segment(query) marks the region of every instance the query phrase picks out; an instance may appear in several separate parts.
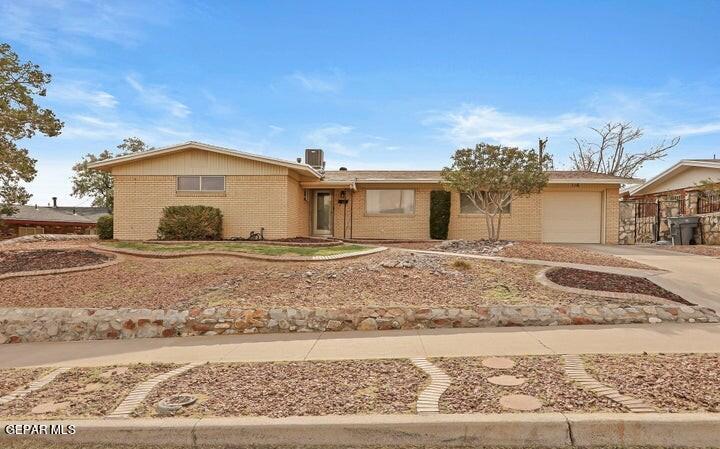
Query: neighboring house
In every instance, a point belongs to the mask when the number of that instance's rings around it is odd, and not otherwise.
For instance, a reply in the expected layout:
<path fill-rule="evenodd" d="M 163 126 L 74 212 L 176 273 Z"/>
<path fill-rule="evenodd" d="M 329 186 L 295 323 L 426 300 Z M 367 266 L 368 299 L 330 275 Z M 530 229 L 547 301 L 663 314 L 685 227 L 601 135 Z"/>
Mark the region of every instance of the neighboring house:
<path fill-rule="evenodd" d="M 96 224 L 99 217 L 110 213 L 109 209 L 96 207 L 63 207 L 57 206 L 57 200 L 53 197 L 53 206 L 44 207 L 32 206 L 17 206 L 17 212 L 11 215 L 0 215 L 0 238 L 9 238 L 26 235 L 35 234 L 90 234 L 95 233 Z"/>
<path fill-rule="evenodd" d="M 114 181 L 114 236 L 119 239 L 138 240 L 155 238 L 163 208 L 172 205 L 208 205 L 222 209 L 224 237 L 245 236 L 263 227 L 266 238 L 273 239 L 310 235 L 362 239 L 429 239 L 430 191 L 443 189 L 439 171 L 323 171 L 322 150 L 306 150 L 306 163 L 287 161 L 194 142 L 180 144 L 93 163 L 91 167 L 112 173 Z M 503 220 L 501 238 L 550 242 L 617 243 L 619 187 L 631 179 L 584 172 L 566 171 L 550 171 L 550 183 L 541 194 L 515 199 Z M 449 239 L 486 239 L 485 218 L 457 193 L 452 192 Z"/>
<path fill-rule="evenodd" d="M 720 159 L 684 159 L 642 184 L 626 189 L 623 193 L 621 206 L 620 243 L 645 243 L 669 238 L 670 231 L 667 218 L 679 216 L 699 216 L 701 225 L 695 239 L 697 243 L 720 244 L 720 196 L 716 190 L 701 187 L 702 182 L 709 183 L 720 190 Z"/>

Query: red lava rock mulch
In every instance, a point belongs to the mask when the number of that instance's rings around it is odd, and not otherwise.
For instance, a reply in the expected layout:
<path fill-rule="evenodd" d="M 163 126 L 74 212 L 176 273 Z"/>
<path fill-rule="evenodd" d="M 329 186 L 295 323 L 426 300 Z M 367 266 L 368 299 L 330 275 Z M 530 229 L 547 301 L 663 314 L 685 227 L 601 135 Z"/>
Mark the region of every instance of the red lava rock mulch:
<path fill-rule="evenodd" d="M 673 293 L 666 290 L 647 279 L 638 277 L 615 274 L 595 272 L 570 268 L 554 268 L 546 272 L 546 277 L 557 284 L 565 286 L 584 289 L 649 295 L 667 299 L 676 302 L 687 305 L 693 305 L 681 297 Z"/>
<path fill-rule="evenodd" d="M 43 375 L 48 370 L 43 368 L 36 369 L 0 369 L 0 397 L 4 396 L 14 391 L 18 388 L 32 382 Z"/>
<path fill-rule="evenodd" d="M 103 416 L 115 409 L 137 384 L 157 375 L 172 370 L 177 365 L 165 364 L 137 364 L 124 367 L 110 367 L 76 368 L 60 375 L 45 387 L 26 396 L 21 400 L 11 402 L 0 407 L 0 416 L 51 418 L 94 416 Z"/>
<path fill-rule="evenodd" d="M 585 355 L 586 367 L 600 382 L 617 389 L 621 393 L 645 400 L 663 412 L 720 412 L 720 354 L 645 354 L 641 355 Z"/>
<path fill-rule="evenodd" d="M 34 249 L 32 250 L 26 250 L 6 251 L 0 252 L 0 274 L 19 272 L 45 270 L 67 268 L 101 264 L 109 260 L 110 256 L 88 250 L 68 249 Z"/>
<path fill-rule="evenodd" d="M 199 397 L 195 404 L 181 410 L 178 416 L 263 416 L 276 417 L 318 415 L 337 415 L 378 413 L 387 414 L 412 413 L 419 392 L 427 382 L 425 374 L 406 360 L 356 360 L 351 361 L 209 364 L 193 369 L 162 384 L 145 400 L 145 409 L 136 411 L 138 415 L 154 416 L 156 403 L 166 397 L 185 392 L 189 392 Z"/>
<path fill-rule="evenodd" d="M 445 358 L 435 360 L 436 365 L 445 371 L 452 379 L 452 383 L 440 399 L 440 413 L 507 413 L 512 411 L 501 406 L 499 400 L 504 395 L 517 394 L 535 396 L 543 405 L 537 412 L 574 412 L 623 411 L 619 405 L 609 400 L 582 389 L 565 375 L 561 359 L 556 356 L 523 356 L 509 358 L 515 361 L 515 367 L 508 369 L 492 369 L 481 365 L 483 358 Z M 517 386 L 502 386 L 491 384 L 486 378 L 500 375 L 511 375 L 527 379 L 524 384 Z"/>

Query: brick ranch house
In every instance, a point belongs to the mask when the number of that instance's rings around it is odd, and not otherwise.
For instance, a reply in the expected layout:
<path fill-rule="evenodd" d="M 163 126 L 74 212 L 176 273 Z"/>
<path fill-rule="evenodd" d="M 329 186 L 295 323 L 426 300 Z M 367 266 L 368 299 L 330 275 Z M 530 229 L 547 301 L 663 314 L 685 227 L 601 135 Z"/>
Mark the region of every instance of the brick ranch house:
<path fill-rule="evenodd" d="M 194 142 L 189 142 L 90 164 L 92 168 L 111 172 L 114 179 L 114 234 L 116 239 L 131 240 L 154 239 L 163 208 L 170 205 L 206 205 L 219 208 L 224 215 L 223 237 L 245 236 L 264 227 L 265 238 L 275 239 L 309 235 L 362 239 L 428 239 L 430 235 L 429 220 L 431 190 L 442 190 L 440 171 L 323 171 L 322 150 L 307 150 L 305 163 L 287 161 Z M 619 187 L 631 179 L 584 172 L 566 171 L 551 171 L 549 184 L 541 194 L 515 199 L 503 219 L 502 238 L 544 242 L 617 243 Z M 459 192 L 452 192 L 449 239 L 477 239 L 486 237 L 485 220 Z"/>
<path fill-rule="evenodd" d="M 0 239 L 4 239 L 33 234 L 95 234 L 98 217 L 111 213 L 108 209 L 96 207 L 63 207 L 57 205 L 57 199 L 53 197 L 53 205 L 48 207 L 36 206 L 17 206 L 17 212 L 11 215 L 0 215 Z"/>
<path fill-rule="evenodd" d="M 667 240 L 671 237 L 667 217 L 698 217 L 700 225 L 695 236 L 695 243 L 710 244 L 720 244 L 720 169 L 720 159 L 683 159 L 645 182 L 630 188 L 624 189 L 620 209 L 620 243 L 630 244 L 651 242 L 658 239 Z M 702 190 L 699 185 L 704 181 L 708 181 L 716 187 L 715 192 Z"/>

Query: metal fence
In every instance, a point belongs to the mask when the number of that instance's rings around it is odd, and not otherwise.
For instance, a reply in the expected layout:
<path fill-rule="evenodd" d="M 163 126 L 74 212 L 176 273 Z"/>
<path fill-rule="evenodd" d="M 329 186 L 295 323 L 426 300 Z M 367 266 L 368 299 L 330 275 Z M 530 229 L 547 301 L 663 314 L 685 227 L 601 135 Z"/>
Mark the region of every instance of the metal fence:
<path fill-rule="evenodd" d="M 716 193 L 707 194 L 701 195 L 698 199 L 697 209 L 699 214 L 704 214 L 709 213 L 720 212 L 720 194 Z"/>

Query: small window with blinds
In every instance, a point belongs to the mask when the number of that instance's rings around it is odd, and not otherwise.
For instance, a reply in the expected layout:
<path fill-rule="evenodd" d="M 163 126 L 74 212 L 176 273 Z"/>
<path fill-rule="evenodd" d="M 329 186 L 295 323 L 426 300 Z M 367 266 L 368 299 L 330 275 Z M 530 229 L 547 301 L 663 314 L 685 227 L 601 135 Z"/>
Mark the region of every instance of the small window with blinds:
<path fill-rule="evenodd" d="M 177 176 L 177 191 L 194 192 L 221 192 L 225 191 L 225 176 Z"/>

